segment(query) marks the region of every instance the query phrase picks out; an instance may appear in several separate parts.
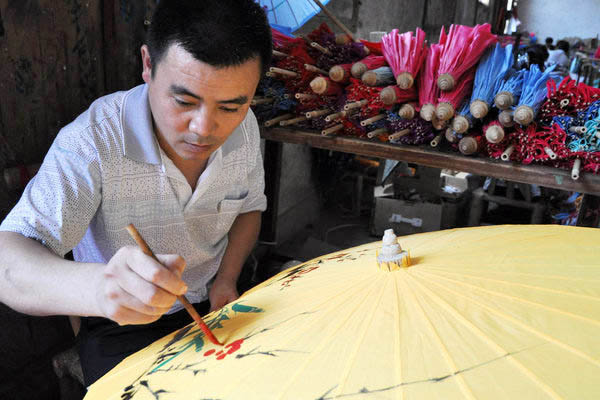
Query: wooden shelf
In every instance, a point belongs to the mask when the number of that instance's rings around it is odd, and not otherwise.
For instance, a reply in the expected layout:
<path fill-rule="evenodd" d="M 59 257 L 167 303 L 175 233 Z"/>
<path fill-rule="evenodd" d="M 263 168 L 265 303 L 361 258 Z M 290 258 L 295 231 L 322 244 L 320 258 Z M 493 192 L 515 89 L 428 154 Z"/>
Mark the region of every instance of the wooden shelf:
<path fill-rule="evenodd" d="M 302 144 L 317 148 L 381 158 L 398 160 L 436 168 L 444 168 L 471 173 L 482 176 L 487 176 L 505 179 L 511 181 L 526 183 L 564 190 L 600 195 L 600 176 L 587 173 L 582 173 L 579 180 L 572 180 L 569 171 L 546 166 L 534 165 L 525 165 L 479 157 L 465 156 L 457 153 L 445 152 L 426 146 L 419 146 L 401 145 L 378 142 L 371 140 L 340 136 L 327 137 L 315 132 L 276 127 L 278 128 L 261 128 L 261 137 L 268 140 L 296 144 Z"/>

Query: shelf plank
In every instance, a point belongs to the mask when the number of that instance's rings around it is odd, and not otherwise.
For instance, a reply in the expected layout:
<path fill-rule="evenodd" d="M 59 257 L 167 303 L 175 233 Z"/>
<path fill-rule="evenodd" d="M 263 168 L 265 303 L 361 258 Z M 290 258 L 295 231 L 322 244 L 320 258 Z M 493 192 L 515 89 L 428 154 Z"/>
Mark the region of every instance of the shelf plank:
<path fill-rule="evenodd" d="M 456 153 L 445 152 L 426 146 L 415 146 L 384 143 L 358 138 L 339 136 L 323 136 L 319 133 L 309 131 L 275 127 L 269 129 L 261 128 L 261 137 L 268 140 L 287 143 L 308 145 L 312 147 L 348 153 L 403 161 L 436 168 L 443 168 L 471 173 L 482 176 L 489 176 L 519 182 L 570 191 L 600 195 L 600 176 L 587 173 L 582 173 L 578 181 L 573 180 L 570 175 L 570 171 L 539 165 L 525 165 L 480 157 L 466 156 Z"/>

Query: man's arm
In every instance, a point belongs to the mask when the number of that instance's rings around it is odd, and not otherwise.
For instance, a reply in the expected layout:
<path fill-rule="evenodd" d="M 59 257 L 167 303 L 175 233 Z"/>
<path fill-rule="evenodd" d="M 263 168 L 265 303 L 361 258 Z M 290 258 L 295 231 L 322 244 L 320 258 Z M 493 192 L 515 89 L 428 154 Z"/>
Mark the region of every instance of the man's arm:
<path fill-rule="evenodd" d="M 231 227 L 228 236 L 229 241 L 225 253 L 209 294 L 211 305 L 211 311 L 218 309 L 230 302 L 236 300 L 239 296 L 236 286 L 238 278 L 245 261 L 254 247 L 259 235 L 261 223 L 261 211 L 253 211 L 238 215 Z"/>
<path fill-rule="evenodd" d="M 0 232 L 0 301 L 17 311 L 33 315 L 70 315 L 107 317 L 121 324 L 141 324 L 155 321 L 170 308 L 176 299 L 176 295 L 184 293 L 187 289 L 180 277 L 186 264 L 181 257 L 173 255 L 157 255 L 164 266 L 145 255 L 137 247 L 125 247 L 119 250 L 107 264 L 81 263 L 65 260 L 58 256 L 36 241 L 13 232 Z"/>

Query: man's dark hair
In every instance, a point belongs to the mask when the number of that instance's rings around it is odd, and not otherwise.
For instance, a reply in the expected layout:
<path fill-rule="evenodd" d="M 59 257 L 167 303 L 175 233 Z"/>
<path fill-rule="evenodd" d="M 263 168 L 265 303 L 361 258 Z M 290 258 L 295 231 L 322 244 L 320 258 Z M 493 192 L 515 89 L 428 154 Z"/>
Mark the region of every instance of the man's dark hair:
<path fill-rule="evenodd" d="M 271 30 L 264 11 L 254 0 L 161 0 L 155 9 L 147 35 L 147 43 L 153 68 L 151 73 L 154 75 L 156 68 L 172 44 L 178 44 L 196 59 L 217 68 L 240 65 L 258 56 L 263 73 L 269 66 L 272 53 L 272 43 Z"/>
<path fill-rule="evenodd" d="M 557 41 L 556 48 L 564 51 L 567 56 L 568 56 L 569 51 L 570 47 L 568 42 L 563 40 Z"/>
<path fill-rule="evenodd" d="M 553 43 L 553 38 L 551 37 L 546 37 L 545 41 L 546 45 L 552 45 Z"/>

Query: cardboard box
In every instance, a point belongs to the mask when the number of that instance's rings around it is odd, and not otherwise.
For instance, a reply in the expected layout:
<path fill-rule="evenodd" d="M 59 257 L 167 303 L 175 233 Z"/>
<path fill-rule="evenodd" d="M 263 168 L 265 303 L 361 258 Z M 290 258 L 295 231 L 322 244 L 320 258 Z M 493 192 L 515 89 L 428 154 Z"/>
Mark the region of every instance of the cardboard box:
<path fill-rule="evenodd" d="M 466 226 L 463 220 L 465 217 L 464 212 L 467 201 L 464 198 L 459 201 L 453 202 L 442 200 L 439 204 L 421 201 L 414 202 L 386 197 L 375 197 L 373 211 L 371 221 L 371 234 L 377 236 L 382 236 L 384 231 L 391 228 L 398 236 L 418 233 L 436 231 L 441 229 L 452 228 L 459 226 Z"/>

